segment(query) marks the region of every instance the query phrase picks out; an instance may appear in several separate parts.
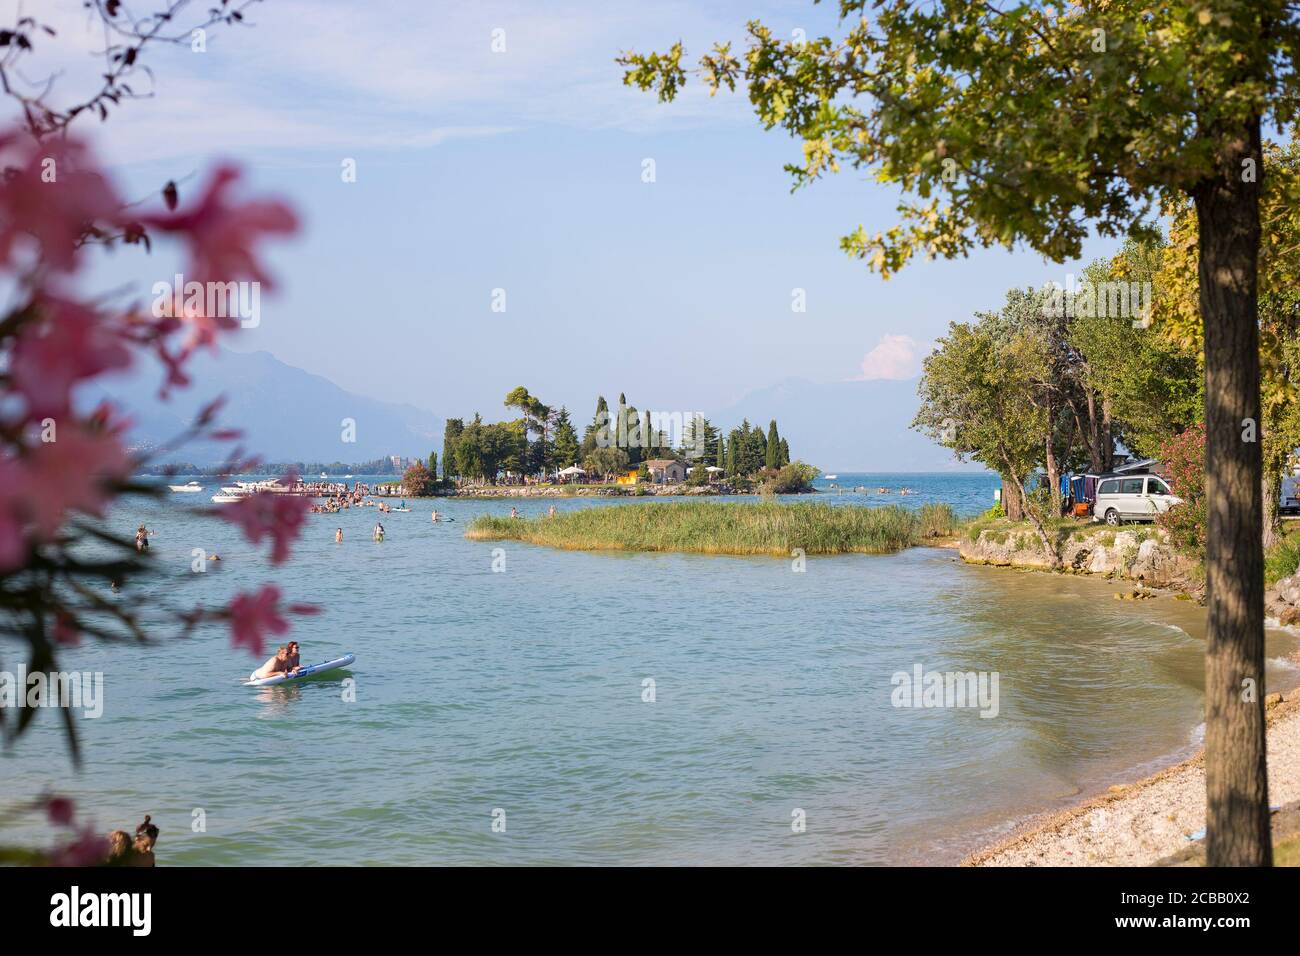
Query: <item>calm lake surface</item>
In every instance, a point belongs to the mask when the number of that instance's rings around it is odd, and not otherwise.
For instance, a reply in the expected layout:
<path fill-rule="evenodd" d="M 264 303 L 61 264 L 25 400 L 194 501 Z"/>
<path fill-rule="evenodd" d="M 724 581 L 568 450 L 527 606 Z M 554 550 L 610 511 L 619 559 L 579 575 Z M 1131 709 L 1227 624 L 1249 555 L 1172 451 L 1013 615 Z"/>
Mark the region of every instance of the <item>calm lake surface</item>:
<path fill-rule="evenodd" d="M 345 702 L 340 678 L 258 690 L 239 685 L 258 660 L 231 649 L 227 632 L 212 628 L 186 640 L 163 636 L 149 648 L 86 644 L 63 655 L 63 668 L 105 673 L 104 716 L 80 721 L 86 766 L 74 773 L 54 713 L 40 713 L 33 730 L 0 759 L 1 803 L 8 806 L 48 789 L 68 794 L 103 828 L 133 827 L 147 811 L 161 827 L 159 864 L 767 864 L 953 862 L 1026 816 L 1148 771 L 1199 743 L 1204 614 L 1175 599 L 1116 602 L 1111 582 L 963 565 L 950 550 L 914 549 L 898 555 L 812 558 L 800 574 L 785 560 L 658 554 L 587 554 L 506 543 L 504 572 L 492 571 L 494 543 L 465 541 L 466 522 L 478 514 L 643 504 L 570 499 L 438 501 L 455 523 L 431 524 L 429 502 L 413 502 L 412 513 L 382 516 L 388 540 L 370 541 L 376 508 L 312 517 L 289 565 L 275 569 L 228 524 L 191 513 L 219 484 L 207 478 L 204 494 L 118 511 L 111 523 L 125 533 L 146 522 L 164 579 L 140 587 L 182 602 L 220 603 L 235 591 L 277 581 L 288 599 L 319 603 L 325 611 L 294 624 L 306 664 L 353 652 L 356 702 Z M 947 500 L 968 514 L 988 508 L 996 480 L 988 475 L 838 475 L 837 484 L 869 486 L 873 494 L 818 497 L 847 504 Z M 919 664 L 927 670 L 998 672 L 999 715 L 983 719 L 975 708 L 895 709 L 891 676 Z M 1292 635 L 1270 633 L 1271 682 L 1295 684 Z M 50 834 L 29 816 L 0 830 L 0 840 L 46 844 Z M 189 570 L 195 546 L 223 557 L 204 574 Z M 905 499 L 873 493 L 881 485 L 916 489 Z M 497 809 L 505 813 L 506 832 L 491 829 Z M 655 702 L 642 701 L 645 680 L 653 679 Z M 805 833 L 791 830 L 797 810 L 807 819 Z M 0 664 L 15 669 L 12 644 Z M 191 827 L 200 809 L 206 830 Z"/>

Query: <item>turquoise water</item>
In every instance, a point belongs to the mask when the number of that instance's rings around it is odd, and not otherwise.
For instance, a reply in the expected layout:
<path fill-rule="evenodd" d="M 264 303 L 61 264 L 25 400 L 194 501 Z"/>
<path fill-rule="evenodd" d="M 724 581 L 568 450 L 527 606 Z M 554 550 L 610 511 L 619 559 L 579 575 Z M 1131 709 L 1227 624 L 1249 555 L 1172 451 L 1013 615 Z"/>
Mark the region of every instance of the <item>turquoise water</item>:
<path fill-rule="evenodd" d="M 160 864 L 612 864 L 953 862 L 1027 813 L 1062 804 L 1194 747 L 1199 724 L 1203 614 L 1183 601 L 1117 602 L 1107 582 L 966 566 L 939 549 L 809 559 L 803 574 L 784 560 L 657 554 L 591 554 L 463 539 L 466 522 L 478 513 L 640 505 L 571 499 L 439 501 L 456 523 L 432 525 L 427 501 L 408 514 L 383 515 L 387 541 L 371 542 L 375 508 L 312 517 L 290 564 L 274 569 L 226 523 L 190 514 L 178 494 L 149 510 L 123 510 L 110 519 L 121 530 L 148 523 L 164 578 L 142 589 L 151 596 L 216 604 L 236 590 L 276 580 L 290 599 L 322 604 L 325 613 L 295 625 L 305 664 L 353 652 L 356 702 L 347 702 L 338 678 L 262 690 L 239 686 L 255 661 L 215 628 L 184 640 L 163 636 L 149 648 L 88 645 L 66 653 L 63 668 L 105 672 L 105 715 L 81 722 L 86 766 L 73 773 L 57 721 L 47 712 L 0 762 L 6 806 L 49 789 L 69 794 L 104 829 L 136 824 L 147 811 L 161 827 Z M 971 709 L 904 709 L 891 706 L 892 676 L 919 663 L 927 669 L 995 671 L 1000 675 L 999 716 L 987 720 Z M 982 476 L 929 476 L 925 495 L 949 494 L 967 512 L 986 508 L 995 481 Z M 49 834 L 31 817 L 0 830 L 1 840 L 42 844 Z M 195 546 L 224 560 L 202 575 L 189 570 Z M 1273 634 L 1269 653 L 1278 658 L 1295 648 L 1291 636 Z M 644 680 L 654 680 L 655 702 L 642 701 Z M 496 547 L 504 547 L 504 571 L 492 571 Z M 492 829 L 497 809 L 505 811 L 505 833 Z M 797 810 L 807 819 L 804 833 L 791 830 Z"/>
<path fill-rule="evenodd" d="M 875 507 L 894 504 L 917 509 L 927 503 L 948 503 L 960 516 L 972 516 L 987 510 L 995 505 L 994 493 L 1000 486 L 1000 479 L 992 473 L 884 473 L 830 472 L 836 475 L 834 481 L 824 476 L 815 481 L 814 486 L 821 492 L 818 501 Z M 900 494 L 901 489 L 907 489 L 909 494 Z"/>

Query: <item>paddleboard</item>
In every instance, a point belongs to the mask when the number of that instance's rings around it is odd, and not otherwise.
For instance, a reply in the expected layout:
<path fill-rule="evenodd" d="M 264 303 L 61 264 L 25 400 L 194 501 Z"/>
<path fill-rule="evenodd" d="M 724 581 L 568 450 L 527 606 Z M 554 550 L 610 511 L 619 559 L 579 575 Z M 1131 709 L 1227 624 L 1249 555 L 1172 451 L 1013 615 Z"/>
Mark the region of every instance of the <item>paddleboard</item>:
<path fill-rule="evenodd" d="M 332 660 L 302 667 L 293 675 L 281 673 L 270 677 L 257 679 L 250 679 L 244 682 L 242 686 L 268 686 L 302 679 L 306 677 L 351 665 L 355 660 L 355 655 L 347 654 L 342 657 Z"/>

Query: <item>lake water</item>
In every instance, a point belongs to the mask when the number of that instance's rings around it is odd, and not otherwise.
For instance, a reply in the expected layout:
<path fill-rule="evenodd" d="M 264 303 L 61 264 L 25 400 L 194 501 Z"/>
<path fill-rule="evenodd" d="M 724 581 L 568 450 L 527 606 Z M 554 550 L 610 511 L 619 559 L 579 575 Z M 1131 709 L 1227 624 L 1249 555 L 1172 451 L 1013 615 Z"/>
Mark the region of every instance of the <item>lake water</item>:
<path fill-rule="evenodd" d="M 142 591 L 184 602 L 220 603 L 236 590 L 276 580 L 288 598 L 322 604 L 324 613 L 295 623 L 305 664 L 353 652 L 356 701 L 347 702 L 339 678 L 257 690 L 239 685 L 256 661 L 216 628 L 183 640 L 163 635 L 149 648 L 85 645 L 64 655 L 63 668 L 105 673 L 105 715 L 80 722 L 86 761 L 73 773 L 57 720 L 48 712 L 0 761 L 4 806 L 50 789 L 70 795 L 103 829 L 132 826 L 148 811 L 161 827 L 160 864 L 612 864 L 952 862 L 1030 813 L 1069 802 L 1195 748 L 1201 713 L 1203 612 L 1170 597 L 1144 602 L 1115 602 L 1113 582 L 962 565 L 950 551 L 917 548 L 897 555 L 811 558 L 801 574 L 786 560 L 659 554 L 591 554 L 463 539 L 466 523 L 478 513 L 643 505 L 644 500 L 457 500 L 437 504 L 457 522 L 433 525 L 428 502 L 383 518 L 388 540 L 370 541 L 375 508 L 312 517 L 289 565 L 274 569 L 226 523 L 188 513 L 184 495 L 118 512 L 111 523 L 127 532 L 143 521 L 154 531 L 152 554 L 166 574 Z M 984 719 L 975 708 L 894 708 L 892 676 L 924 670 L 998 672 L 998 715 Z M 906 504 L 949 499 L 967 514 L 988 507 L 996 480 L 988 476 L 839 476 L 839 484 L 915 488 Z M 48 832 L 31 817 L 0 829 L 0 840 L 47 843 Z M 203 575 L 189 570 L 195 546 L 224 558 Z M 1296 649 L 1293 636 L 1272 633 L 1268 653 L 1278 659 Z M 1295 683 L 1294 669 L 1277 664 L 1272 681 Z M 494 811 L 504 811 L 505 832 L 493 832 Z M 1 665 L 15 668 L 11 644 Z M 492 571 L 498 546 L 505 570 Z"/>

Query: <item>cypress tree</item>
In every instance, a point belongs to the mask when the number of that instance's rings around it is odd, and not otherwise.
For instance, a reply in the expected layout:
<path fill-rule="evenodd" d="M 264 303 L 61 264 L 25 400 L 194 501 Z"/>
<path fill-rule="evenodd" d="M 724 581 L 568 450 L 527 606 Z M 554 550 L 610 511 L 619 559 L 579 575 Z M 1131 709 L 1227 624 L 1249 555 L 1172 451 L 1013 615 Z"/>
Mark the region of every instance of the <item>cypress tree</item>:
<path fill-rule="evenodd" d="M 776 419 L 770 421 L 766 442 L 765 457 L 765 468 L 772 469 L 780 467 L 780 441 L 778 433 Z"/>
<path fill-rule="evenodd" d="M 454 474 L 458 474 L 455 453 L 456 444 L 464 429 L 463 420 L 453 418 L 446 421 L 444 436 L 443 460 L 444 478 L 451 479 Z"/>
<path fill-rule="evenodd" d="M 598 396 L 595 414 L 592 422 L 585 430 L 579 452 L 580 458 L 584 459 L 596 448 L 600 446 L 602 436 L 609 436 L 612 432 L 607 403 L 603 396 Z"/>

